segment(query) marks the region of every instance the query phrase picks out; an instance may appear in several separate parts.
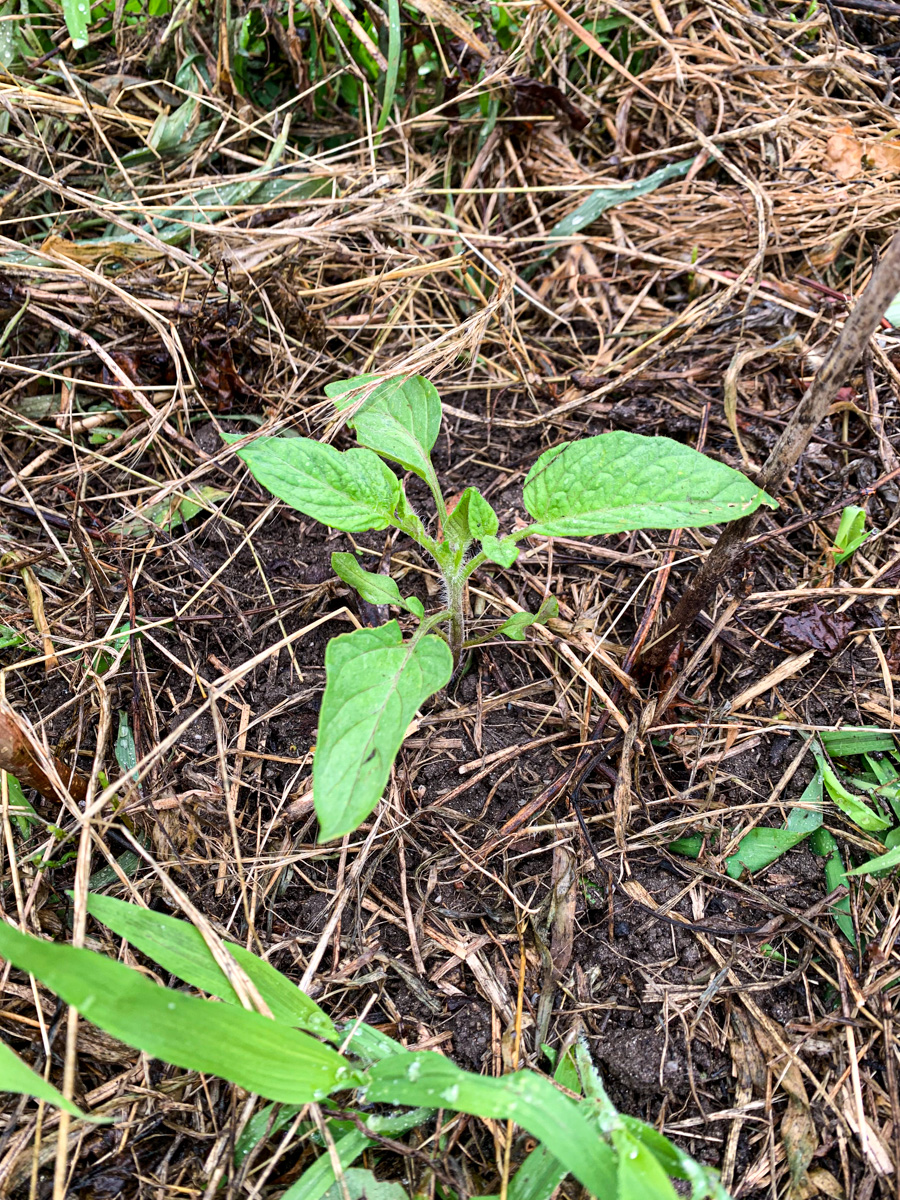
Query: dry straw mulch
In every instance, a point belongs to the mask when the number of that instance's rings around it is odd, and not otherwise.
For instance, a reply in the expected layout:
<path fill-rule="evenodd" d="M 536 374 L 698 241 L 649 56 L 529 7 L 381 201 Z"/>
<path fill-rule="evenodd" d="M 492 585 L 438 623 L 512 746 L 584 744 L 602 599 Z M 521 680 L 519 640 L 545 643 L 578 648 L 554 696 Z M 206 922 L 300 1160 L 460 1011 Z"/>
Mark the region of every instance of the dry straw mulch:
<path fill-rule="evenodd" d="M 841 394 L 770 519 L 734 599 L 725 589 L 663 679 L 632 676 L 622 665 L 649 604 L 658 622 L 710 545 L 710 533 L 535 543 L 512 571 L 478 575 L 474 617 L 531 608 L 552 588 L 562 615 L 525 646 L 488 646 L 458 690 L 420 716 L 377 817 L 339 847 L 317 845 L 307 796 L 325 639 L 359 617 L 327 564 L 331 550 L 351 548 L 261 494 L 217 433 L 290 430 L 346 442 L 322 386 L 362 371 L 422 372 L 438 383 L 447 411 L 437 461 L 447 495 L 477 482 L 507 522 L 521 514 L 522 473 L 548 444 L 614 427 L 681 437 L 748 471 L 761 464 L 898 221 L 900 117 L 892 82 L 900 57 L 898 7 L 638 1 L 573 7 L 523 0 L 507 6 L 519 27 L 504 50 L 483 4 L 456 15 L 455 40 L 430 0 L 414 28 L 440 40 L 448 86 L 424 109 L 409 79 L 382 136 L 373 130 L 378 97 L 362 86 L 354 108 L 339 91 L 341 67 L 310 83 L 305 43 L 271 27 L 267 52 L 293 85 L 269 107 L 241 94 L 216 21 L 189 4 L 178 20 L 127 24 L 122 5 L 93 59 L 63 47 L 51 62 L 0 80 L 0 457 L 0 621 L 26 639 L 3 654 L 5 700 L 51 754 L 89 774 L 90 865 L 111 893 L 178 911 L 167 877 L 217 929 L 265 954 L 341 1019 L 362 1015 L 411 1046 L 439 1048 L 469 1068 L 498 1074 L 517 1065 L 547 1066 L 541 1052 L 585 1030 L 616 1100 L 718 1167 L 735 1197 L 900 1195 L 900 1103 L 894 1009 L 900 894 L 891 876 L 852 889 L 851 914 L 866 956 L 859 958 L 829 916 L 821 861 L 801 847 L 753 880 L 727 881 L 720 864 L 749 826 L 779 823 L 810 775 L 797 753 L 815 728 L 843 723 L 896 726 L 898 490 L 890 481 L 866 499 L 874 536 L 838 575 L 828 554 L 839 507 L 897 468 L 898 368 L 887 332 Z M 231 1151 L 255 1104 L 227 1084 L 160 1067 L 83 1024 L 69 1052 L 55 999 L 6 969 L 0 1025 L 9 1042 L 59 1083 L 67 1056 L 78 1102 L 119 1119 L 111 1130 L 71 1126 L 63 1160 L 70 1196 L 279 1196 L 314 1153 L 274 1134 L 238 1165 Z M 24 839 L 5 814 L 3 910 L 32 931 L 65 938 L 84 798 L 35 801 L 45 822 Z M 58 1117 L 12 1098 L 0 1129 L 0 1192 L 14 1197 L 51 1194 Z M 498 1191 L 509 1131 L 456 1116 L 444 1129 L 443 1163 L 462 1194 Z M 852 634 L 831 658 L 782 643 L 783 617 L 802 615 L 810 587 L 827 609 L 853 612 Z M 684 177 L 608 209 L 577 234 L 548 246 L 547 233 L 597 188 L 619 189 L 691 158 Z M 600 740 L 607 756 L 579 793 L 592 848 L 554 782 L 588 739 L 617 680 L 620 698 Z M 435 1140 L 428 1131 L 380 1157 L 381 1172 L 433 1196 Z M 435 582 L 410 547 L 368 534 L 356 540 L 429 601 Z M 148 150 L 154 123 L 193 89 L 202 97 L 178 156 Z M 115 767 L 114 742 L 124 728 L 135 738 L 140 786 Z M 528 92 L 527 78 L 558 87 L 592 122 L 585 130 L 566 108 Z M 873 843 L 829 810 L 844 853 L 859 862 Z M 709 851 L 697 864 L 666 852 L 673 837 L 701 832 Z M 91 924 L 87 943 L 135 963 L 129 950 Z M 195 52 L 207 76 L 177 84 L 176 71 Z M 636 741 L 643 710 L 662 690 L 669 699 Z M 141 619 L 142 635 L 111 645 L 112 634 Z M 626 21 L 597 43 L 594 31 L 612 16 Z M 798 516 L 807 522 L 789 537 L 772 534 Z M 648 918 L 650 908 L 697 929 Z"/>

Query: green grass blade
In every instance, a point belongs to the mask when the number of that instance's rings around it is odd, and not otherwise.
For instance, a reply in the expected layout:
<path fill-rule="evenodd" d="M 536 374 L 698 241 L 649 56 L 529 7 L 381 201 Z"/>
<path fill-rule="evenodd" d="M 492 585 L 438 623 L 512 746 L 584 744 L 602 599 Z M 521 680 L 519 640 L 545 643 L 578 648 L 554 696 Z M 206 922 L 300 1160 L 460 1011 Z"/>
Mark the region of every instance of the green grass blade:
<path fill-rule="evenodd" d="M 377 125 L 377 134 L 381 134 L 385 127 L 394 103 L 402 49 L 402 32 L 399 0 L 387 0 L 387 10 L 389 26 L 389 40 L 387 57 L 388 67 L 385 76 L 383 98 Z"/>
<path fill-rule="evenodd" d="M 330 1155 L 326 1152 L 316 1159 L 290 1188 L 282 1195 L 281 1200 L 320 1200 L 336 1181 L 334 1170 Z M 358 1130 L 354 1130 L 335 1142 L 335 1152 L 343 1168 L 348 1168 L 373 1141 Z"/>
<path fill-rule="evenodd" d="M 832 800 L 840 810 L 862 829 L 869 832 L 876 832 L 889 828 L 892 822 L 878 814 L 845 787 L 819 748 L 813 742 L 811 746 L 823 778 L 825 789 Z"/>
<path fill-rule="evenodd" d="M 21 970 L 30 972 L 90 1021 L 127 1044 L 180 1068 L 215 1074 L 265 1098 L 294 1104 L 322 1099 L 351 1073 L 342 1055 L 305 1034 L 250 1011 L 192 996 L 155 984 L 139 972 L 93 951 L 47 942 L 19 932 L 5 922 L 0 922 L 0 954 Z"/>
<path fill-rule="evenodd" d="M 216 962 L 200 932 L 188 922 L 107 896 L 91 894 L 87 903 L 89 913 L 164 969 L 190 985 L 235 1005 L 241 1004 L 236 993 Z M 314 1002 L 271 965 L 236 944 L 226 941 L 225 947 L 255 985 L 277 1022 L 302 1028 L 333 1041 L 338 1040 L 332 1021 Z"/>
<path fill-rule="evenodd" d="M 900 864 L 900 846 L 895 846 L 884 854 L 871 859 L 858 867 L 846 870 L 845 875 L 863 875 L 891 869 Z"/>
<path fill-rule="evenodd" d="M 89 36 L 88 31 L 91 14 L 90 0 L 62 0 L 63 14 L 67 29 L 72 41 L 73 48 L 77 50 L 86 47 L 89 43 Z"/>
<path fill-rule="evenodd" d="M 845 727 L 838 730 L 828 731 L 820 731 L 820 739 L 828 754 L 835 757 L 843 757 L 851 755 L 889 751 L 897 749 L 896 739 L 890 732 L 874 727 Z"/>
<path fill-rule="evenodd" d="M 809 845 L 815 854 L 825 858 L 825 877 L 827 892 L 832 892 L 838 887 L 846 884 L 846 875 L 837 842 L 831 833 L 822 826 L 811 835 Z M 830 910 L 838 926 L 851 943 L 856 946 L 856 939 L 852 920 L 849 895 L 838 900 Z"/>
<path fill-rule="evenodd" d="M 29 1067 L 4 1041 L 0 1040 L 0 1092 L 24 1095 L 47 1102 L 65 1110 L 73 1116 L 95 1123 L 106 1123 L 106 1119 L 92 1116 L 83 1112 L 75 1105 L 68 1100 L 54 1087 Z"/>
<path fill-rule="evenodd" d="M 396 1105 L 418 1104 L 444 1107 L 476 1116 L 513 1121 L 542 1142 L 560 1163 L 597 1197 L 614 1196 L 616 1184 L 616 1170 L 613 1152 L 577 1106 L 542 1077 L 532 1072 L 519 1072 L 498 1078 L 479 1076 L 464 1071 L 440 1054 L 424 1051 L 389 1056 L 371 1067 L 366 1100 Z"/>

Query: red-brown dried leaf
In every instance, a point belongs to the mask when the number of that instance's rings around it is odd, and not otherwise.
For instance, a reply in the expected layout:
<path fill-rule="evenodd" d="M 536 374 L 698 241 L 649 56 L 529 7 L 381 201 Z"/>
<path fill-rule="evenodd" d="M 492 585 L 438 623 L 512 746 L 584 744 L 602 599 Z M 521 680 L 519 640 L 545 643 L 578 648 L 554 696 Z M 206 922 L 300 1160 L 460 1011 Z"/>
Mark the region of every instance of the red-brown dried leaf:
<path fill-rule="evenodd" d="M 0 769 L 10 772 L 23 786 L 35 788 L 44 798 L 58 803 L 62 803 L 62 797 L 46 767 L 52 766 L 74 800 L 79 803 L 86 801 L 88 780 L 81 774 L 68 768 L 58 759 L 48 757 L 40 746 L 26 721 L 6 701 L 0 701 Z"/>
<path fill-rule="evenodd" d="M 579 108 L 557 87 L 526 76 L 516 76 L 511 81 L 514 91 L 514 109 L 517 115 L 525 116 L 546 115 L 553 109 L 567 117 L 572 128 L 578 131 L 585 130 L 592 120 Z"/>
<path fill-rule="evenodd" d="M 796 614 L 786 616 L 783 621 L 780 641 L 784 648 L 800 652 L 812 648 L 830 657 L 836 652 L 844 640 L 856 627 L 856 621 L 847 613 L 830 613 L 815 601 L 805 606 Z"/>

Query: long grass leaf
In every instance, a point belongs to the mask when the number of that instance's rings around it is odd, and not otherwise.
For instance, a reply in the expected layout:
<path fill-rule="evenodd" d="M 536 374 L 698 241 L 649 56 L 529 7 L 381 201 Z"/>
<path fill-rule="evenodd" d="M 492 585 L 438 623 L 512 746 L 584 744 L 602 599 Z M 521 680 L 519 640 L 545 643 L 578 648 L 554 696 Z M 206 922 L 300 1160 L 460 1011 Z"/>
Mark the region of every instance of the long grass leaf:
<path fill-rule="evenodd" d="M 93 951 L 47 942 L 17 931 L 0 920 L 0 954 L 19 969 L 33 974 L 86 1018 L 125 1043 L 179 1067 L 218 1075 L 266 1098 L 289 1103 L 303 1103 L 324 1098 L 350 1071 L 341 1055 L 308 1035 L 243 1009 L 206 1000 L 157 985 L 137 971 Z"/>

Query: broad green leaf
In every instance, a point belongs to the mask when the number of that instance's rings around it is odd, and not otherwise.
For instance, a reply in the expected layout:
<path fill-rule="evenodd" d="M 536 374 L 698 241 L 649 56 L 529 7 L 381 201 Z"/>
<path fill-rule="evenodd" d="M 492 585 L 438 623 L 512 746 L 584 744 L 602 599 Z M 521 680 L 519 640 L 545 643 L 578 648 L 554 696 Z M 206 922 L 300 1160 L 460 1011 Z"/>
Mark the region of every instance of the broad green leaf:
<path fill-rule="evenodd" d="M 776 508 L 776 502 L 738 472 L 668 438 L 645 436 L 616 431 L 563 444 L 543 453 L 526 476 L 523 494 L 525 507 L 537 523 L 529 531 L 538 535 L 582 537 L 643 529 L 689 528 L 731 521 L 752 512 L 764 503 Z"/>
<path fill-rule="evenodd" d="M 25 643 L 25 637 L 10 626 L 0 625 L 0 649 L 4 649 L 21 645 Z"/>
<path fill-rule="evenodd" d="M 320 823 L 320 841 L 325 842 L 354 830 L 379 802 L 407 729 L 420 705 L 449 681 L 453 667 L 451 650 L 442 639 L 431 634 L 404 642 L 396 620 L 374 629 L 363 628 L 331 639 L 325 652 L 326 686 L 321 708 L 317 745 L 313 765 L 313 790 L 315 807 Z"/>
<path fill-rule="evenodd" d="M 509 538 L 498 539 L 495 535 L 488 535 L 481 540 L 481 549 L 487 559 L 504 567 L 510 567 L 515 561 L 519 554 L 519 550 L 515 543 Z"/>
<path fill-rule="evenodd" d="M 825 858 L 824 869 L 826 887 L 828 894 L 841 886 L 846 886 L 847 879 L 837 842 L 829 830 L 822 826 L 811 834 L 809 845 L 814 854 Z M 831 912 L 837 924 L 849 941 L 855 946 L 856 941 L 851 912 L 849 896 L 845 896 L 835 902 Z"/>
<path fill-rule="evenodd" d="M 726 873 L 732 878 L 739 878 L 744 871 L 752 873 L 762 870 L 806 838 L 811 830 L 798 832 L 777 828 L 757 827 L 752 829 L 742 838 L 737 851 L 725 860 Z"/>
<path fill-rule="evenodd" d="M 400 484 L 393 472 L 371 450 L 357 449 L 341 452 L 329 445 L 305 438 L 262 436 L 236 452 L 249 468 L 254 478 L 276 496 L 297 510 L 333 528 L 351 532 L 385 528 L 390 522 L 400 496 Z M 240 435 L 222 435 L 227 442 L 240 441 Z"/>
<path fill-rule="evenodd" d="M 240 1005 L 239 998 L 216 962 L 200 931 L 186 921 L 105 895 L 90 894 L 87 901 L 87 911 L 101 923 L 126 940 L 161 967 L 186 983 L 234 1005 Z M 224 940 L 224 946 L 257 988 L 276 1020 L 281 1023 L 302 1028 L 333 1041 L 338 1038 L 330 1018 L 285 976 L 270 964 L 239 945 Z"/>
<path fill-rule="evenodd" d="M 420 619 L 424 616 L 424 608 L 420 600 L 414 597 L 407 599 L 401 597 L 397 583 L 389 576 L 370 572 L 364 569 L 353 554 L 340 552 L 331 555 L 332 567 L 339 578 L 356 590 L 365 601 L 374 605 L 396 605 L 412 613 Z"/>
<path fill-rule="evenodd" d="M 858 754 L 868 754 L 896 750 L 897 744 L 894 734 L 876 727 L 843 727 L 838 730 L 826 730 L 820 731 L 819 737 L 827 753 L 832 756 L 841 758 Z"/>
<path fill-rule="evenodd" d="M 812 749 L 823 777 L 824 786 L 833 802 L 856 824 L 863 830 L 874 832 L 889 828 L 892 822 L 877 814 L 857 796 L 849 791 L 839 779 L 822 752 L 814 742 Z"/>
<path fill-rule="evenodd" d="M 339 1028 L 342 1044 L 346 1038 L 345 1050 L 368 1065 L 392 1054 L 406 1053 L 405 1047 L 379 1030 L 366 1024 L 352 1021 Z"/>
<path fill-rule="evenodd" d="M 558 602 L 555 597 L 548 597 L 541 605 L 537 615 L 523 612 L 514 614 L 509 618 L 498 628 L 497 633 L 503 634 L 512 640 L 525 641 L 525 630 L 530 626 L 536 624 L 545 625 L 549 620 L 558 616 L 559 610 Z"/>
<path fill-rule="evenodd" d="M 674 840 L 668 844 L 667 848 L 673 853 L 693 859 L 699 859 L 700 854 L 703 847 L 703 837 L 698 835 L 690 835 Z"/>
<path fill-rule="evenodd" d="M 422 376 L 383 380 L 348 421 L 360 444 L 398 463 L 431 484 L 435 478 L 430 455 L 440 429 L 442 410 L 439 395 L 433 384 Z M 363 376 L 356 379 L 328 385 L 325 392 L 336 401 L 338 408 L 347 407 L 347 401 L 341 402 L 349 389 L 371 381 L 372 376 Z"/>
<path fill-rule="evenodd" d="M 32 973 L 68 1004 L 74 1006 L 87 1019 L 125 1043 L 183 1069 L 214 1074 L 269 1099 L 290 1103 L 305 1103 L 320 1099 L 353 1075 L 342 1056 L 305 1033 L 243 1009 L 213 1002 L 156 984 L 132 968 L 90 950 L 50 943 L 19 932 L 0 920 L 0 954 L 20 970 Z"/>
<path fill-rule="evenodd" d="M 62 0 L 63 14 L 67 29 L 72 41 L 73 49 L 77 50 L 86 47 L 89 43 L 89 35 L 88 30 L 91 17 L 91 7 L 90 0 Z"/>
<path fill-rule="evenodd" d="M 620 1128 L 612 1132 L 612 1140 L 617 1152 L 617 1200 L 677 1200 L 675 1191 L 656 1157 L 646 1145 L 632 1136 L 626 1128 Z"/>
<path fill-rule="evenodd" d="M 105 1123 L 105 1119 L 92 1116 L 83 1112 L 47 1081 L 24 1062 L 4 1041 L 0 1040 L 0 1092 L 29 1096 L 35 1099 L 44 1101 L 63 1109 L 74 1116 L 90 1122 Z"/>
<path fill-rule="evenodd" d="M 459 1068 L 437 1052 L 421 1051 L 389 1056 L 370 1068 L 367 1101 L 394 1105 L 417 1104 L 443 1107 L 476 1116 L 513 1121 L 535 1137 L 597 1198 L 615 1195 L 616 1177 L 614 1155 L 578 1105 L 556 1090 L 550 1082 L 535 1073 L 523 1071 L 499 1077 L 476 1076 Z"/>

